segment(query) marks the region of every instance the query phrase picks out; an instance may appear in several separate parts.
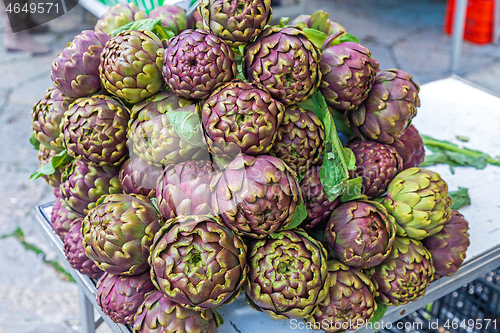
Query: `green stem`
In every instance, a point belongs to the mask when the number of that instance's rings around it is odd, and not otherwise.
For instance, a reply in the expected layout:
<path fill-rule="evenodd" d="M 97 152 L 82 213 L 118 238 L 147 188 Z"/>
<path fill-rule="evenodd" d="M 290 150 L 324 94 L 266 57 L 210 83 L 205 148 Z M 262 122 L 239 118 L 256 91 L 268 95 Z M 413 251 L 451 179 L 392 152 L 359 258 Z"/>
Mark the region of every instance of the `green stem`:
<path fill-rule="evenodd" d="M 331 131 L 334 135 L 333 142 L 334 147 L 341 161 L 341 164 L 345 174 L 346 178 L 349 178 L 349 172 L 347 163 L 344 156 L 343 147 L 337 134 L 336 126 L 334 121 L 333 121 L 331 123 Z"/>

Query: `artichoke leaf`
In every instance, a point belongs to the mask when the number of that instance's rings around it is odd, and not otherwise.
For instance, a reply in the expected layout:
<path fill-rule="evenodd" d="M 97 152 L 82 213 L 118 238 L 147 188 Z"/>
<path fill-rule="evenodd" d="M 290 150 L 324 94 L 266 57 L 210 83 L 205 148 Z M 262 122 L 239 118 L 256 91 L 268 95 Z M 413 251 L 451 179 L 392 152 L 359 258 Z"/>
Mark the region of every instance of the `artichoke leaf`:
<path fill-rule="evenodd" d="M 64 150 L 52 158 L 49 162 L 41 166 L 30 176 L 30 180 L 35 180 L 45 175 L 51 175 L 55 173 L 57 169 L 61 167 L 70 163 L 74 159 L 68 154 L 67 150 Z"/>

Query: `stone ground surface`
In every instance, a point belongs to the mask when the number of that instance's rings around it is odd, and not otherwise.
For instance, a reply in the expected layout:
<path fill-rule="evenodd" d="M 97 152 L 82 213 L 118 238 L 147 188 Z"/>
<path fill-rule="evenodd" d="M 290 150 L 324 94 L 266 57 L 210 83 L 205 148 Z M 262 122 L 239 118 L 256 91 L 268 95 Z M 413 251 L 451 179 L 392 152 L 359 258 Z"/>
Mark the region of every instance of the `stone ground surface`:
<path fill-rule="evenodd" d="M 43 180 L 29 181 L 29 176 L 38 167 L 38 159 L 28 140 L 31 133 L 31 108 L 42 96 L 51 83 L 49 75 L 52 59 L 82 30 L 92 28 L 96 19 L 81 8 L 77 7 L 65 15 L 49 23 L 50 32 L 37 35 L 35 39 L 53 48 L 49 55 L 34 57 L 24 53 L 6 53 L 3 47 L 3 34 L 0 34 L 0 112 L 0 173 L 0 253 L 0 333 L 33 332 L 61 333 L 74 332 L 80 329 L 77 287 L 45 261 L 55 259 L 55 255 L 35 221 L 34 206 L 53 200 L 52 190 Z M 371 50 L 373 57 L 379 61 L 382 69 L 399 68 L 413 75 L 417 83 L 421 84 L 450 75 L 449 68 L 451 38 L 443 33 L 443 22 L 446 0 L 401 1 L 393 0 L 376 1 L 370 0 L 308 0 L 307 10 L 310 14 L 317 9 L 322 9 L 331 13 L 331 18 L 343 25 Z M 465 43 L 458 75 L 500 96 L 500 46 L 491 44 L 483 46 Z M 43 254 L 39 255 L 28 249 L 15 237 L 1 237 L 13 233 L 18 227 L 23 231 L 25 242 L 42 250 Z M 98 332 L 108 332 L 109 328 L 101 327 Z"/>

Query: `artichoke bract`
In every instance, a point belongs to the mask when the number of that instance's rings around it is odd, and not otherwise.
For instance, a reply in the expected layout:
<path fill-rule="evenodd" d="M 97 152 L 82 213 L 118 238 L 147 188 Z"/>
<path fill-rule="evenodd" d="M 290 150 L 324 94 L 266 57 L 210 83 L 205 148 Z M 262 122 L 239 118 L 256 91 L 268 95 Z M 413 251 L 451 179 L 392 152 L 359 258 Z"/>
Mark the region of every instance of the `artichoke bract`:
<path fill-rule="evenodd" d="M 453 210 L 450 218 L 444 225 L 442 230 L 432 236 L 427 237 L 422 240 L 424 246 L 431 254 L 433 260 L 433 264 L 437 276 L 451 276 L 455 274 L 465 259 L 466 255 L 466 251 L 470 243 L 468 231 L 469 227 L 467 222 L 462 214 L 457 211 Z"/>
<path fill-rule="evenodd" d="M 326 223 L 334 209 L 340 205 L 340 198 L 335 199 L 333 202 L 328 200 L 327 196 L 324 190 L 319 176 L 320 166 L 309 168 L 300 183 L 300 188 L 307 211 L 307 216 L 301 224 L 301 228 L 307 229 L 311 229 Z"/>
<path fill-rule="evenodd" d="M 123 162 L 128 153 L 127 140 L 127 131 L 130 114 L 128 109 L 119 101 L 107 95 L 92 95 L 94 96 L 80 98 L 75 101 L 69 108 L 61 122 L 61 131 L 64 138 L 64 143 L 69 155 L 74 158 L 87 162 L 93 165 L 100 166 L 119 163 Z"/>
<path fill-rule="evenodd" d="M 131 157 L 122 164 L 119 175 L 120 186 L 125 194 L 140 194 L 152 198 L 156 196 L 156 184 L 162 173 L 162 168 L 148 163 L 145 161 L 137 157 Z"/>
<path fill-rule="evenodd" d="M 274 98 L 285 105 L 290 105 L 306 100 L 320 83 L 321 75 L 319 68 L 320 54 L 302 31 L 294 27 L 282 28 L 272 26 L 265 29 L 253 43 L 249 45 L 246 51 L 244 61 L 244 70 L 249 81 L 259 83 L 265 86 Z"/>
<path fill-rule="evenodd" d="M 247 249 L 242 240 L 230 230 L 220 224 L 216 217 L 206 216 L 180 216 L 171 220 L 156 235 L 152 245 L 149 261 L 151 268 L 151 278 L 155 285 L 159 289 L 171 300 L 189 308 L 199 311 L 200 310 L 214 308 L 231 301 L 239 294 L 239 290 L 245 280 L 247 270 L 246 257 Z"/>
<path fill-rule="evenodd" d="M 209 97 L 212 91 L 222 83 L 231 81 L 237 74 L 237 68 L 233 50 L 221 39 L 205 30 L 197 30 L 188 30 L 184 31 L 177 36 L 170 39 L 167 47 L 164 52 L 163 76 L 168 85 L 176 94 L 185 98 L 198 99 L 205 99 Z"/>
<path fill-rule="evenodd" d="M 447 184 L 438 173 L 428 170 L 415 167 L 404 170 L 399 173 L 389 184 L 387 190 L 387 196 L 380 200 L 387 210 L 389 214 L 395 218 L 397 229 L 397 234 L 400 236 L 410 237 L 419 240 L 437 233 L 442 229 L 444 224 L 451 217 L 451 199 L 448 195 L 448 188 Z"/>
<path fill-rule="evenodd" d="M 368 139 L 390 144 L 396 139 L 400 137 L 408 126 L 417 113 L 417 109 L 420 105 L 419 92 L 419 87 L 413 80 L 412 76 L 401 70 L 393 69 L 378 72 L 375 78 L 375 82 L 370 90 L 367 98 L 355 109 L 345 112 L 346 120 L 356 135 L 360 138 Z"/>
<path fill-rule="evenodd" d="M 65 97 L 57 87 L 51 87 L 46 90 L 44 97 L 33 106 L 32 113 L 32 125 L 33 133 L 36 139 L 47 148 L 59 152 L 64 149 L 64 140 L 61 134 L 60 125 L 65 113 L 70 105 L 75 100 Z"/>
<path fill-rule="evenodd" d="M 371 57 L 371 53 L 366 47 L 354 42 L 345 42 L 343 43 L 328 47 L 322 51 L 321 59 L 319 67 L 322 74 L 320 90 L 329 105 L 338 110 L 350 110 L 354 109 L 366 99 L 370 90 L 375 82 L 375 76 L 379 69 L 379 63 Z"/>
<path fill-rule="evenodd" d="M 376 291 L 375 287 L 369 277 L 360 270 L 351 267 L 335 260 L 329 260 L 328 265 L 329 282 L 327 286 L 328 290 L 328 294 L 311 316 L 305 319 L 307 322 L 320 327 L 327 332 L 335 332 L 349 330 L 355 330 L 368 322 L 374 316 L 377 306 L 374 297 Z"/>
<path fill-rule="evenodd" d="M 78 34 L 73 40 L 64 50 L 59 53 L 52 63 L 51 78 L 55 86 L 59 88 L 63 94 L 69 97 L 85 97 L 102 89 L 99 73 L 100 56 L 104 46 L 111 37 L 104 32 L 96 32 L 92 30 L 85 30 Z"/>
<path fill-rule="evenodd" d="M 435 270 L 432 263 L 431 253 L 424 247 L 420 241 L 404 237 L 396 237 L 391 254 L 378 266 L 372 267 L 365 271 L 374 284 L 377 290 L 376 301 L 381 304 L 391 306 L 403 305 L 415 300 L 424 295 L 428 286 L 433 280 Z"/>
<path fill-rule="evenodd" d="M 178 96 L 173 92 L 171 91 L 162 91 L 134 105 L 131 109 L 131 119 L 129 123 L 129 128 L 133 128 L 135 122 L 142 122 L 156 117 L 173 110 L 184 108 L 193 104 L 195 102 Z"/>
<path fill-rule="evenodd" d="M 329 19 L 329 13 L 319 10 L 310 15 L 302 14 L 290 21 L 290 25 L 295 26 L 299 25 L 301 23 L 305 23 L 308 28 L 315 29 L 322 32 L 327 35 L 334 34 L 338 32 L 344 32 L 347 30 L 338 23 L 333 21 Z"/>
<path fill-rule="evenodd" d="M 102 195 L 109 194 L 122 193 L 118 177 L 120 168 L 119 166 L 109 165 L 101 167 L 93 166 L 80 160 L 74 160 L 66 168 L 62 175 L 60 188 L 62 196 L 68 206 L 80 214 L 86 215 L 89 209 L 94 207 L 96 202 Z"/>
<path fill-rule="evenodd" d="M 270 21 L 272 17 L 271 0 L 250 0 L 246 1 L 232 0 L 202 0 L 198 8 L 198 10 L 203 20 L 203 28 L 224 40 L 232 47 L 237 47 L 241 45 L 245 45 L 259 35 L 264 28 Z"/>
<path fill-rule="evenodd" d="M 52 162 L 52 158 L 58 154 L 58 152 L 54 150 L 48 148 L 42 144 L 39 148 L 37 155 L 40 162 L 39 169 L 44 166 Z M 54 173 L 47 175 L 41 175 L 50 186 L 57 188 L 60 187 L 62 174 L 64 172 L 65 166 L 61 166 L 56 168 Z"/>
<path fill-rule="evenodd" d="M 105 196 L 98 201 L 98 205 L 88 212 L 83 221 L 82 227 L 83 243 L 87 256 L 94 261 L 99 268 L 108 273 L 116 275 L 134 275 L 142 273 L 149 268 L 148 264 L 149 250 L 156 232 L 160 230 L 163 220 L 150 200 L 144 196 L 132 194 L 112 194 Z"/>
<path fill-rule="evenodd" d="M 134 322 L 133 329 L 133 333 L 216 333 L 220 321 L 216 313 L 211 310 L 197 311 L 183 307 L 169 299 L 160 291 L 154 291 L 145 295 L 144 302 L 137 311 Z"/>
<path fill-rule="evenodd" d="M 385 260 L 390 254 L 396 235 L 396 227 L 393 218 L 388 215 L 383 206 L 376 202 L 350 201 L 342 204 L 333 211 L 325 228 L 326 243 L 329 250 L 333 257 L 350 266 L 361 269 L 376 266 Z"/>
<path fill-rule="evenodd" d="M 134 324 L 134 317 L 137 311 L 144 301 L 145 294 L 156 290 L 150 278 L 149 271 L 146 272 L 132 276 L 118 275 L 113 275 L 109 273 L 105 273 L 98 281 L 96 287 L 96 301 L 102 310 L 104 314 L 108 315 L 115 323 L 130 324 Z"/>
<path fill-rule="evenodd" d="M 100 278 L 104 273 L 92 260 L 87 257 L 84 249 L 81 229 L 83 217 L 81 217 L 76 219 L 68 231 L 63 240 L 64 246 L 64 253 L 69 264 L 77 271 L 91 278 Z"/>
<path fill-rule="evenodd" d="M 407 169 L 413 167 L 419 167 L 424 160 L 425 156 L 425 150 L 423 140 L 418 131 L 412 123 L 410 126 L 408 126 L 401 136 L 397 139 L 390 145 L 395 148 L 398 153 L 402 158 L 403 162 L 403 169 Z"/>
<path fill-rule="evenodd" d="M 303 109 L 296 105 L 285 107 L 284 117 L 277 131 L 278 133 L 276 140 L 269 154 L 277 157 L 281 159 L 299 175 L 303 176 L 310 167 L 322 164 L 323 157 L 323 153 L 325 145 L 325 134 L 323 125 L 318 117 L 314 112 Z"/>
<path fill-rule="evenodd" d="M 211 153 L 223 159 L 230 160 L 241 153 L 249 155 L 259 155 L 268 153 L 275 141 L 278 127 L 281 123 L 284 113 L 284 106 L 275 100 L 262 85 L 249 83 L 238 80 L 234 80 L 217 88 L 202 106 L 202 121 L 208 146 Z"/>
<path fill-rule="evenodd" d="M 149 16 L 143 11 L 134 3 L 122 4 L 121 3 L 113 6 L 106 10 L 95 24 L 94 29 L 96 31 L 101 31 L 107 34 L 111 33 L 114 30 L 131 22 L 142 19 L 145 19 Z"/>
<path fill-rule="evenodd" d="M 314 311 L 319 303 L 327 297 L 328 287 L 327 253 L 321 244 L 310 237 L 304 231 L 294 230 L 283 231 L 261 240 L 252 243 L 249 247 L 247 260 L 249 268 L 247 281 L 245 285 L 245 292 L 250 306 L 265 313 L 273 319 L 304 318 L 310 316 Z"/>
<path fill-rule="evenodd" d="M 55 234 L 59 236 L 63 240 L 70 229 L 78 220 L 84 217 L 84 215 L 78 213 L 66 205 L 64 198 L 60 194 L 55 196 L 55 200 L 52 207 L 51 216 L 51 227 Z"/>
<path fill-rule="evenodd" d="M 177 35 L 188 28 L 188 18 L 184 9 L 178 6 L 174 5 L 163 4 L 163 5 L 155 7 L 154 9 L 149 12 L 148 19 L 160 19 L 163 27 L 169 28 L 175 35 Z"/>
<path fill-rule="evenodd" d="M 255 156 L 241 155 L 236 158 L 221 172 L 214 177 L 211 184 L 213 190 L 212 199 L 212 206 L 216 214 L 220 215 L 225 225 L 238 234 L 254 238 L 262 238 L 286 226 L 290 223 L 296 208 L 303 201 L 297 178 L 291 169 L 282 161 L 278 158 L 266 155 Z"/>
<path fill-rule="evenodd" d="M 132 104 L 139 102 L 146 98 L 155 94 L 161 90 L 164 86 L 164 82 L 162 74 L 163 56 L 163 46 L 161 41 L 153 32 L 146 30 L 141 30 L 137 31 L 124 31 L 109 40 L 106 44 L 101 54 L 101 62 L 99 66 L 99 71 L 102 84 L 105 89 L 112 94 Z"/>
<path fill-rule="evenodd" d="M 166 220 L 182 215 L 207 215 L 214 214 L 211 204 L 211 194 L 210 183 L 215 171 L 213 164 L 209 161 L 188 161 L 178 164 L 169 166 L 165 168 L 158 181 L 156 189 L 156 197 L 159 211 Z"/>
<path fill-rule="evenodd" d="M 356 159 L 356 169 L 349 172 L 351 178 L 362 177 L 362 186 L 361 193 L 367 195 L 368 198 L 376 198 L 382 196 L 385 192 L 389 183 L 397 174 L 403 170 L 403 162 L 401 156 L 398 154 L 396 149 L 389 145 L 370 140 L 351 139 L 345 147 L 351 149 Z"/>

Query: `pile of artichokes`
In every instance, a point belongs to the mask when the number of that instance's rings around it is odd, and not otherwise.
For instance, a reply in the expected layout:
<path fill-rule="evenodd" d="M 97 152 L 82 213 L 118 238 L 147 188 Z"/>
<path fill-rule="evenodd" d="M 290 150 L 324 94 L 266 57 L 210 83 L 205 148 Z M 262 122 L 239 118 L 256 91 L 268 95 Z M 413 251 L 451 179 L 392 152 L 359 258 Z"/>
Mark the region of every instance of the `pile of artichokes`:
<path fill-rule="evenodd" d="M 112 6 L 99 20 L 94 29 L 81 32 L 54 60 L 51 73 L 53 85 L 33 108 L 33 141 L 39 148 L 40 169 L 36 173 L 56 189 L 50 225 L 64 242 L 68 262 L 78 271 L 96 280 L 98 305 L 114 322 L 132 325 L 134 332 L 215 332 L 222 321 L 216 310 L 244 294 L 250 306 L 274 319 L 301 319 L 310 327 L 333 332 L 342 327 L 353 330 L 373 317 L 378 305 L 403 305 L 423 295 L 433 279 L 454 274 L 463 262 L 468 244 L 468 223 L 460 213 L 451 210 L 446 182 L 436 172 L 418 168 L 424 157 L 424 145 L 416 128 L 410 124 L 420 106 L 419 87 L 408 73 L 397 69 L 381 70 L 369 50 L 321 11 L 271 26 L 272 12 L 270 0 L 203 0 L 191 18 L 179 7 L 166 4 L 147 13 L 133 4 Z M 332 182 L 332 175 L 343 169 L 344 176 Z"/>

